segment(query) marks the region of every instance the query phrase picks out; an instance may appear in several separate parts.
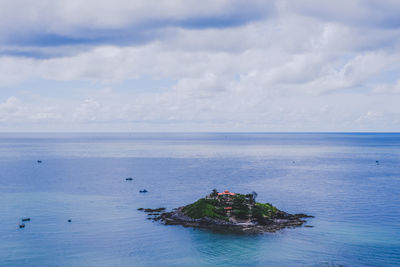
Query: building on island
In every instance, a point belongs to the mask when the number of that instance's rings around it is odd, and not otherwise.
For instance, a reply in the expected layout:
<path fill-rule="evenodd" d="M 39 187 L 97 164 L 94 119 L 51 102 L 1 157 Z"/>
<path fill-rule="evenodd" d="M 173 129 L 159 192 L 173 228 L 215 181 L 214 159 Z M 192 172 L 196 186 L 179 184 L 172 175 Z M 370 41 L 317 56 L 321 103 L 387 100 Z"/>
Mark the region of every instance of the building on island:
<path fill-rule="evenodd" d="M 221 201 L 226 203 L 227 204 L 231 204 L 232 200 L 232 197 L 236 195 L 235 193 L 228 191 L 230 190 L 226 190 L 222 192 L 217 194 L 217 198 L 221 203 Z"/>
<path fill-rule="evenodd" d="M 206 199 L 215 199 L 219 200 L 224 199 L 224 200 L 231 199 L 231 196 L 235 196 L 236 194 L 227 190 L 224 191 L 220 193 L 215 189 L 214 189 L 212 193 L 210 195 L 206 196 Z"/>
<path fill-rule="evenodd" d="M 224 192 L 220 193 L 218 193 L 218 196 L 232 196 L 237 195 L 235 193 L 228 191 L 230 190 L 225 190 Z"/>
<path fill-rule="evenodd" d="M 225 212 L 229 215 L 231 214 L 232 208 L 233 207 L 224 207 Z"/>

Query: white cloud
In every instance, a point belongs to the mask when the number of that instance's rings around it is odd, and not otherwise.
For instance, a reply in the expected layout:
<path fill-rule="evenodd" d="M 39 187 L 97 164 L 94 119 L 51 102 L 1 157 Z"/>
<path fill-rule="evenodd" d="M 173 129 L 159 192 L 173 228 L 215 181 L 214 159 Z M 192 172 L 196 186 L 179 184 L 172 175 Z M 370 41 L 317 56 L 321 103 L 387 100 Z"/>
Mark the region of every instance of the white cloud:
<path fill-rule="evenodd" d="M 49 107 L 37 105 L 29 105 L 25 104 L 13 95 L 0 104 L 0 123 L 20 123 L 29 122 L 27 123 L 36 122 L 44 122 L 59 121 L 64 117 L 53 107 Z"/>
<path fill-rule="evenodd" d="M 20 101 L 15 97 L 9 97 L 5 102 L 1 103 L 0 104 L 0 121 L 2 122 L 19 119 L 23 118 L 23 116 L 26 112 L 26 108 L 22 106 Z"/>
<path fill-rule="evenodd" d="M 73 120 L 78 121 L 96 121 L 101 119 L 101 106 L 98 102 L 88 99 L 90 100 L 86 100 L 75 109 L 75 111 L 72 116 Z"/>
<path fill-rule="evenodd" d="M 400 94 L 400 81 L 399 79 L 396 83 L 392 84 L 380 84 L 373 88 L 373 92 L 379 94 Z"/>
<path fill-rule="evenodd" d="M 15 17 L 7 16 L 0 18 L 5 23 L 15 22 L 14 29 L 31 30 L 79 38 L 83 34 L 100 36 L 98 30 L 115 30 L 116 38 L 140 27 L 138 31 L 153 35 L 147 42 L 137 44 L 114 42 L 86 43 L 77 45 L 69 44 L 47 48 L 30 42 L 28 47 L 17 43 L 12 46 L 4 45 L 3 50 L 14 49 L 25 52 L 33 51 L 47 53 L 47 58 L 6 55 L 0 58 L 0 87 L 18 89 L 21 84 L 34 80 L 48 81 L 51 94 L 57 95 L 57 90 L 63 91 L 63 97 L 53 96 L 51 108 L 46 110 L 40 97 L 28 104 L 8 100 L 1 105 L 16 108 L 15 116 L 0 107 L 2 121 L 56 121 L 74 124 L 86 124 L 119 122 L 129 124 L 146 123 L 156 125 L 190 125 L 201 124 L 208 129 L 215 129 L 220 124 L 231 129 L 280 130 L 325 130 L 361 128 L 390 127 L 383 123 L 386 117 L 395 117 L 400 111 L 388 95 L 400 92 L 399 83 L 390 82 L 400 74 L 400 30 L 391 10 L 388 19 L 381 15 L 389 9 L 397 10 L 400 5 L 386 0 L 375 10 L 372 1 L 332 2 L 325 5 L 309 0 L 298 2 L 277 1 L 264 7 L 265 1 L 240 2 L 218 1 L 202 2 L 162 1 L 153 8 L 150 1 L 120 1 L 110 6 L 106 1 L 67 2 L 39 1 L 37 6 L 16 12 Z M 257 9 L 267 8 L 266 14 L 271 15 L 276 4 L 277 12 L 265 19 L 251 19 L 233 26 L 207 26 L 207 18 L 222 16 L 233 16 L 248 4 L 246 12 L 257 14 Z M 73 83 L 78 81 L 86 82 L 99 90 L 85 91 L 85 95 L 68 96 L 57 84 Z M 130 80 L 140 80 L 144 78 L 173 81 L 168 86 L 155 90 L 149 85 L 138 85 Z M 201 28 L 175 22 L 192 19 L 205 19 Z M 10 12 L 23 2 L 10 3 L 3 0 L 0 4 Z M 0 26 L 0 31 L 13 35 L 10 30 Z M 393 124 L 392 129 L 400 129 L 400 125 Z M 161 19 L 166 23 L 157 26 Z M 49 7 L 55 9 L 50 15 Z M 368 15 L 372 20 L 367 23 Z M 63 55 L 56 58 L 53 54 Z"/>

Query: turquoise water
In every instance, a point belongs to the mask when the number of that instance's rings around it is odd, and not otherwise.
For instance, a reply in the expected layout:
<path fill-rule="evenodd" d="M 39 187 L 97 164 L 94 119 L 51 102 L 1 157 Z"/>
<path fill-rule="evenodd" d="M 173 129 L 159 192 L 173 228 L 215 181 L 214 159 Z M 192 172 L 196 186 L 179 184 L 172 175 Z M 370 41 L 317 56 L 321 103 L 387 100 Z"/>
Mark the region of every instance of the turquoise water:
<path fill-rule="evenodd" d="M 400 266 L 400 134 L 315 134 L 0 134 L 0 266 L 233 266 Z M 163 206 L 169 209 L 190 203 L 207 194 L 214 188 L 221 190 L 228 189 L 235 192 L 258 192 L 258 201 L 272 203 L 279 208 L 292 213 L 306 213 L 316 216 L 306 224 L 314 226 L 283 230 L 276 233 L 250 236 L 221 234 L 177 226 L 166 226 L 148 220 L 137 208 L 154 208 Z M 23 230 L 18 225 L 22 217 L 32 217 Z M 148 194 L 140 194 L 139 189 L 148 189 Z M 126 177 L 134 177 L 132 182 L 125 181 Z"/>

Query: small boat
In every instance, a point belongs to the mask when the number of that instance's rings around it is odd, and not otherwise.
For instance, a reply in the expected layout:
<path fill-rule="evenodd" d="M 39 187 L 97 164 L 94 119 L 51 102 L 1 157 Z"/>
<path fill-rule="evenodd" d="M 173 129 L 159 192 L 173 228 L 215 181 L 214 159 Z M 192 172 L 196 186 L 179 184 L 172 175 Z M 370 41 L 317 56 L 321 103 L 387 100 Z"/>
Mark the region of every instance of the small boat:
<path fill-rule="evenodd" d="M 30 221 L 32 219 L 28 217 L 29 218 L 22 218 L 22 222 Z"/>
<path fill-rule="evenodd" d="M 73 220 L 69 219 L 68 218 L 68 222 L 71 222 Z"/>
<path fill-rule="evenodd" d="M 21 224 L 19 224 L 19 228 L 25 228 L 25 224 L 23 223 Z"/>
<path fill-rule="evenodd" d="M 42 161 L 41 160 L 37 160 L 37 163 L 42 163 Z"/>
<path fill-rule="evenodd" d="M 134 179 L 130 177 L 125 179 L 127 181 L 132 181 Z"/>
<path fill-rule="evenodd" d="M 149 192 L 145 189 L 138 191 L 141 193 L 145 193 Z"/>

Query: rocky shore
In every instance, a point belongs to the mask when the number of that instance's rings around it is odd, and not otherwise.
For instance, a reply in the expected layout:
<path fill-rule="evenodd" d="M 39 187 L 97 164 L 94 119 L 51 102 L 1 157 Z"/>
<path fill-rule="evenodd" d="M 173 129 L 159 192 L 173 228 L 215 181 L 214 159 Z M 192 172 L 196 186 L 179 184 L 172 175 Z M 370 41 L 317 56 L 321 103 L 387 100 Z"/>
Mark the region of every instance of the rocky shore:
<path fill-rule="evenodd" d="M 274 232 L 286 228 L 292 228 L 300 226 L 307 222 L 302 218 L 309 218 L 314 216 L 302 214 L 294 214 L 294 215 L 283 212 L 279 212 L 276 217 L 268 220 L 261 224 L 255 220 L 242 220 L 228 221 L 206 217 L 197 219 L 189 218 L 183 211 L 183 206 L 171 212 L 166 212 L 153 218 L 156 220 L 160 220 L 167 225 L 181 225 L 186 227 L 205 228 L 217 231 L 242 232 L 243 233 L 255 234 L 267 232 Z"/>

